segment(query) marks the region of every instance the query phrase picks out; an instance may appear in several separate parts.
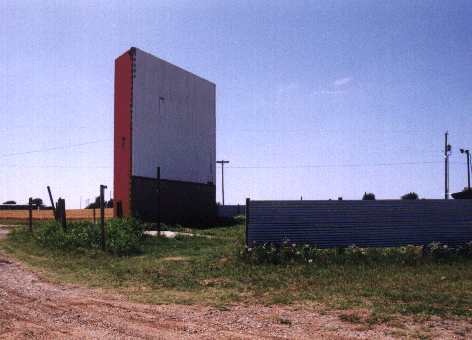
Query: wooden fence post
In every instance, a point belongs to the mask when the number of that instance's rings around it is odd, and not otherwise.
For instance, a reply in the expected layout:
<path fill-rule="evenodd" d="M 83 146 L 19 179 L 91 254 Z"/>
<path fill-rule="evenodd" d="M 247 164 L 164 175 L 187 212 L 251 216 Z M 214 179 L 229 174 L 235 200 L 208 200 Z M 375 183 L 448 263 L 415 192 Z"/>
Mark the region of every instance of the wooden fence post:
<path fill-rule="evenodd" d="M 106 237 L 105 232 L 104 213 L 105 206 L 104 197 L 104 190 L 108 187 L 104 185 L 100 185 L 100 218 L 101 232 L 102 250 L 105 251 L 106 247 Z"/>
<path fill-rule="evenodd" d="M 118 218 L 122 218 L 123 216 L 122 203 L 121 201 L 117 201 L 116 204 L 116 215 Z"/>
<path fill-rule="evenodd" d="M 62 199 L 62 210 L 63 208 L 62 217 L 63 217 L 62 222 L 62 226 L 65 232 L 67 228 L 66 210 L 66 204 L 65 199 Z"/>
<path fill-rule="evenodd" d="M 55 220 L 57 221 L 58 219 L 56 211 L 56 207 L 55 207 L 51 191 L 50 186 L 47 186 L 48 193 L 49 195 L 50 201 L 53 211 Z"/>
<path fill-rule="evenodd" d="M 66 216 L 65 199 L 59 198 L 56 205 L 56 213 L 58 222 L 59 222 L 64 230 L 65 232 L 67 228 Z"/>

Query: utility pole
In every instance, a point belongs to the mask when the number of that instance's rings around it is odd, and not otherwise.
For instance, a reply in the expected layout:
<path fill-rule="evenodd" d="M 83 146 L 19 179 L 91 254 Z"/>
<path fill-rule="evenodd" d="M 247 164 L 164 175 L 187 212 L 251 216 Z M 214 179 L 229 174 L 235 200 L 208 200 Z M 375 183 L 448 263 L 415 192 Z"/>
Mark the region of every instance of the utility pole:
<path fill-rule="evenodd" d="M 468 190 L 471 190 L 470 177 L 470 151 L 468 150 L 466 150 L 467 160 L 467 167 L 468 183 Z"/>
<path fill-rule="evenodd" d="M 445 163 L 445 200 L 449 199 L 449 157 L 451 150 L 451 146 L 448 142 L 448 131 L 446 131 L 445 134 L 445 145 L 444 149 Z"/>
<path fill-rule="evenodd" d="M 221 164 L 222 174 L 222 203 L 223 207 L 225 205 L 224 194 L 224 165 L 229 163 L 229 161 L 223 160 L 219 161 L 216 161 L 216 163 Z"/>
<path fill-rule="evenodd" d="M 471 191 L 470 178 L 470 150 L 460 149 L 461 154 L 462 153 L 465 153 L 467 157 L 467 173 L 468 183 L 467 190 Z"/>

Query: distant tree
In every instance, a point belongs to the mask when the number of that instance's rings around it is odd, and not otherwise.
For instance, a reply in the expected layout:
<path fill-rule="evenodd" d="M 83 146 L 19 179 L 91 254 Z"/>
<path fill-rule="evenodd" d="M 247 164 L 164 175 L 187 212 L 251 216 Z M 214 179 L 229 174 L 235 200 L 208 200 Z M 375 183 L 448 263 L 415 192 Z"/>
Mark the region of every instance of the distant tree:
<path fill-rule="evenodd" d="M 10 200 L 2 203 L 5 205 L 15 205 L 16 203 L 16 201 Z"/>
<path fill-rule="evenodd" d="M 89 204 L 86 208 L 87 209 L 95 209 L 100 207 L 100 197 L 98 196 L 96 197 L 94 202 Z"/>
<path fill-rule="evenodd" d="M 369 193 L 365 192 L 362 198 L 362 200 L 375 200 L 376 198 L 374 193 Z"/>
<path fill-rule="evenodd" d="M 401 197 L 402 200 L 418 200 L 419 198 L 418 194 L 414 192 L 410 192 L 402 196 Z"/>
<path fill-rule="evenodd" d="M 43 200 L 40 198 L 36 198 L 32 199 L 32 204 L 38 206 L 42 206 L 43 204 Z"/>
<path fill-rule="evenodd" d="M 94 202 L 89 204 L 90 205 L 86 206 L 86 209 L 96 209 L 100 208 L 100 196 L 97 196 Z M 105 200 L 105 208 L 113 208 L 113 199 L 111 199 L 108 201 Z"/>

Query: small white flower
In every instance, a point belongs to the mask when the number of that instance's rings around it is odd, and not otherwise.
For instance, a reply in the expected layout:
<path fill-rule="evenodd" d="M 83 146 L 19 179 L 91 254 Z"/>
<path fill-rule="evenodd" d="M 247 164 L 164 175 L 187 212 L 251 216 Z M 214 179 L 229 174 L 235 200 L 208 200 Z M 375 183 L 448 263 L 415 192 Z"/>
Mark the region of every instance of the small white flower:
<path fill-rule="evenodd" d="M 296 247 L 296 244 L 294 243 L 293 242 L 292 247 Z"/>
<path fill-rule="evenodd" d="M 313 261 L 314 260 L 310 259 L 309 258 L 308 263 L 312 263 Z"/>

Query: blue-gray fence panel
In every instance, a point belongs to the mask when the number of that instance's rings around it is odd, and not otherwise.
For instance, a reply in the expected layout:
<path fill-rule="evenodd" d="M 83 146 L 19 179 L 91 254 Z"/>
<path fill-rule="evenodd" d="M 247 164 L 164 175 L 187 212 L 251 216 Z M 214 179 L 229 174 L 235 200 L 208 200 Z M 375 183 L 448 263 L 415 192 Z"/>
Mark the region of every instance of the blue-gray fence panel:
<path fill-rule="evenodd" d="M 247 244 L 262 243 L 269 242 L 279 244 L 287 240 L 296 243 L 307 243 L 323 248 L 348 246 L 353 244 L 364 247 L 391 247 L 411 244 L 416 245 L 423 245 L 436 241 L 452 245 L 461 244 L 472 240 L 472 200 L 386 200 L 364 201 L 305 201 L 250 201 L 247 208 L 246 237 Z"/>
<path fill-rule="evenodd" d="M 245 213 L 245 206 L 243 205 L 227 205 L 223 206 L 218 204 L 217 209 L 218 217 L 225 218 L 232 218 L 239 215 L 244 215 Z"/>

